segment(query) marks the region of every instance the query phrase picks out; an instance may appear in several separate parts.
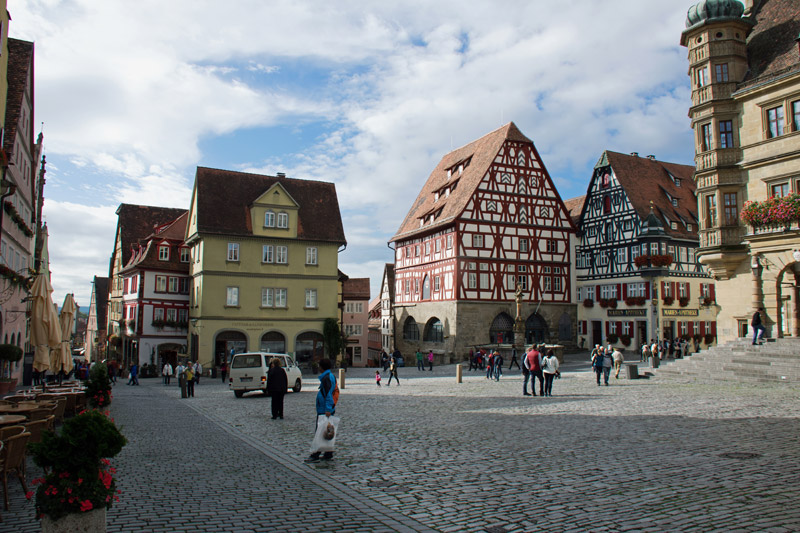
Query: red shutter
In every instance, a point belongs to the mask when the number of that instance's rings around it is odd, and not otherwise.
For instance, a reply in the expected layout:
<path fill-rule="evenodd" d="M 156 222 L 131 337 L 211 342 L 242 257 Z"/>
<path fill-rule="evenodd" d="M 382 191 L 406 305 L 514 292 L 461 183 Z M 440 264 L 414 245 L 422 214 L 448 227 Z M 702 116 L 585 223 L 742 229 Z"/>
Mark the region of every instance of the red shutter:
<path fill-rule="evenodd" d="M 716 338 L 716 323 L 717 322 L 714 321 L 710 322 L 711 332 L 711 334 L 715 336 Z"/>
<path fill-rule="evenodd" d="M 618 321 L 616 326 L 617 330 L 617 335 L 621 335 L 622 333 L 622 322 L 620 321 Z"/>
<path fill-rule="evenodd" d="M 616 293 L 617 296 L 615 297 L 618 299 L 622 298 L 622 284 L 617 284 Z"/>
<path fill-rule="evenodd" d="M 627 299 L 627 294 L 628 284 L 626 283 L 621 285 L 622 289 L 621 296 L 622 301 Z"/>
<path fill-rule="evenodd" d="M 677 299 L 677 292 L 676 288 L 677 284 L 676 282 L 671 282 L 671 294 L 674 299 Z"/>
<path fill-rule="evenodd" d="M 711 300 L 715 302 L 715 285 L 713 284 L 709 284 L 709 296 Z"/>
<path fill-rule="evenodd" d="M 650 299 L 651 297 L 651 286 L 650 282 L 645 282 L 645 297 L 646 299 Z"/>
<path fill-rule="evenodd" d="M 605 324 L 605 328 L 606 336 L 609 334 L 610 330 L 610 322 L 606 321 Z"/>
<path fill-rule="evenodd" d="M 634 322 L 633 321 L 629 321 L 629 333 L 632 338 L 636 337 L 635 336 L 634 326 Z"/>
<path fill-rule="evenodd" d="M 686 294 L 687 298 L 691 299 L 691 285 L 688 281 L 686 284 Z"/>

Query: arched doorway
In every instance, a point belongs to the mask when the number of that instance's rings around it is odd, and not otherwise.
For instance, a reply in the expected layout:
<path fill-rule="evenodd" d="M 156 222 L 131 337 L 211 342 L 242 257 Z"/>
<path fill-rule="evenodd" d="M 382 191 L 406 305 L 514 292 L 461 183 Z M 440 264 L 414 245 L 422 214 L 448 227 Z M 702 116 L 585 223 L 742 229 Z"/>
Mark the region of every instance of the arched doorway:
<path fill-rule="evenodd" d="M 403 336 L 404 340 L 415 341 L 419 341 L 419 329 L 416 322 L 412 317 L 408 317 L 405 322 L 403 328 Z"/>
<path fill-rule="evenodd" d="M 509 314 L 502 312 L 495 317 L 489 330 L 490 343 L 507 344 L 513 344 L 514 340 L 514 333 L 513 328 L 514 324 L 514 320 Z"/>
<path fill-rule="evenodd" d="M 425 327 L 423 338 L 424 342 L 443 343 L 443 327 L 442 323 L 439 319 L 434 317 L 428 321 Z"/>
<path fill-rule="evenodd" d="M 220 365 L 225 360 L 229 361 L 232 356 L 237 353 L 242 353 L 247 351 L 247 338 L 244 333 L 232 330 L 228 330 L 217 333 L 215 343 L 215 361 L 216 365 Z"/>
<path fill-rule="evenodd" d="M 260 351 L 272 353 L 279 353 L 286 354 L 286 338 L 282 333 L 275 331 L 271 331 L 262 335 L 260 343 Z"/>
<path fill-rule="evenodd" d="M 800 338 L 800 263 L 795 262 L 788 265 L 778 274 L 776 282 L 777 313 L 776 336 L 781 337 L 792 336 L 796 338 Z"/>
<path fill-rule="evenodd" d="M 175 343 L 164 343 L 157 346 L 157 359 L 158 363 L 157 371 L 159 372 L 165 363 L 169 362 L 173 367 L 177 366 L 177 354 L 182 351 L 182 345 Z"/>
<path fill-rule="evenodd" d="M 546 321 L 537 313 L 532 313 L 527 319 L 525 325 L 525 340 L 526 344 L 530 344 L 546 342 L 548 335 L 548 329 Z"/>
<path fill-rule="evenodd" d="M 295 345 L 295 359 L 298 364 L 302 364 L 309 365 L 313 362 L 318 361 L 324 357 L 324 342 L 322 334 L 314 331 L 299 334 L 296 338 Z"/>

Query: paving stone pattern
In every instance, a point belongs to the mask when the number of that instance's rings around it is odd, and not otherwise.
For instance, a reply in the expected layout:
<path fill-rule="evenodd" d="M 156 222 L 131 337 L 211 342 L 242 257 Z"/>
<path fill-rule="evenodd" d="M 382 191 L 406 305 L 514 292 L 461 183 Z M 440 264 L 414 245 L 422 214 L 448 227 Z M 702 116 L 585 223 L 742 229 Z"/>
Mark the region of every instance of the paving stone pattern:
<path fill-rule="evenodd" d="M 109 513 L 109 531 L 319 531 L 485 531 L 489 532 L 554 531 L 800 531 L 800 446 L 800 388 L 791 384 L 690 383 L 658 377 L 646 380 L 613 379 L 610 387 L 597 387 L 585 357 L 567 362 L 550 398 L 522 397 L 520 372 L 508 370 L 499 382 L 486 380 L 482 373 L 464 371 L 464 384 L 455 384 L 455 366 L 443 366 L 424 373 L 408 367 L 400 369 L 401 385 L 376 388 L 373 369 L 349 369 L 337 412 L 342 418 L 334 462 L 305 465 L 314 427 L 315 376 L 306 375 L 302 392 L 285 396 L 285 420 L 270 420 L 269 399 L 254 393 L 237 400 L 218 380 L 202 379 L 193 399 L 180 399 L 178 389 L 143 379 L 141 387 L 116 386 L 112 412 L 131 442 L 117 460 L 122 500 Z M 17 508 L 33 505 L 17 498 L 0 525 L 19 524 Z"/>

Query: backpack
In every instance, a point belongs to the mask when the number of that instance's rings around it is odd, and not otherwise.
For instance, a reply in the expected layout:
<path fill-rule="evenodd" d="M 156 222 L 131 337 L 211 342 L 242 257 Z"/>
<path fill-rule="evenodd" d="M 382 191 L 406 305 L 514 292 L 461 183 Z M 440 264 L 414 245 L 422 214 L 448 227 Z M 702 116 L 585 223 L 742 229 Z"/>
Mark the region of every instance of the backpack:
<path fill-rule="evenodd" d="M 333 404 L 334 402 L 334 408 L 335 408 L 338 402 L 340 392 L 338 387 L 338 383 L 333 386 L 335 387 L 334 388 L 332 394 Z M 322 383 L 320 385 L 320 390 L 325 394 Z M 330 383 L 333 379 L 332 375 L 331 374 L 331 379 Z"/>

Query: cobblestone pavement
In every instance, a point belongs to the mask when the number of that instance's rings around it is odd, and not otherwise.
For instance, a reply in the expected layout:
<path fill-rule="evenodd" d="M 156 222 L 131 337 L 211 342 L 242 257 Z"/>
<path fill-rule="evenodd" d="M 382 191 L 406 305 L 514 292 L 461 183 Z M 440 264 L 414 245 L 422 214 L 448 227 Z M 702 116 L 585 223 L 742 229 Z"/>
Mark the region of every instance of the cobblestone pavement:
<path fill-rule="evenodd" d="M 412 367 L 400 368 L 401 386 L 376 387 L 373 369 L 349 369 L 337 412 L 343 418 L 334 462 L 303 465 L 312 438 L 316 376 L 304 376 L 304 391 L 285 396 L 285 420 L 270 420 L 268 399 L 255 392 L 237 400 L 218 380 L 203 379 L 193 399 L 180 400 L 177 386 L 165 387 L 153 380 L 142 380 L 141 388 L 117 386 L 112 412 L 131 441 L 117 460 L 123 500 L 109 512 L 109 531 L 185 531 L 188 525 L 200 531 L 318 530 L 323 531 L 659 531 L 800 531 L 800 446 L 800 388 L 782 384 L 762 386 L 653 379 L 641 380 L 612 379 L 609 387 L 597 387 L 586 361 L 564 365 L 563 377 L 554 384 L 552 397 L 522 397 L 520 372 L 508 370 L 499 382 L 486 380 L 482 373 L 464 371 L 464 384 L 455 384 L 455 366 L 445 366 L 423 373 Z M 13 524 L 21 506 L 33 507 L 17 497 L 0 528 Z M 11 495 L 22 492 L 12 482 Z"/>

